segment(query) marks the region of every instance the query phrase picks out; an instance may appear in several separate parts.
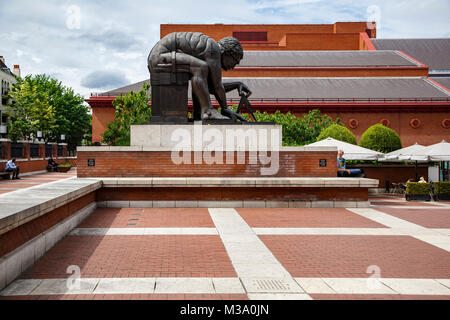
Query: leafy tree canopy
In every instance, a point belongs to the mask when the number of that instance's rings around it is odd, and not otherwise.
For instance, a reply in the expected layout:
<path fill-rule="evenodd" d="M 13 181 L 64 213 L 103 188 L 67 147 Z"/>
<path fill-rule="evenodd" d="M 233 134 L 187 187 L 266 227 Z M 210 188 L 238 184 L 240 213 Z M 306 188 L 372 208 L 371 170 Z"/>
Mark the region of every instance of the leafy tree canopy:
<path fill-rule="evenodd" d="M 24 79 L 18 79 L 17 83 L 13 85 L 9 95 L 12 100 L 8 107 L 8 112 L 11 118 L 8 132 L 11 139 L 16 141 L 20 139 L 30 139 L 34 137 L 37 131 L 43 131 L 43 136 L 45 142 L 59 142 L 61 134 L 65 134 L 69 149 L 73 149 L 82 142 L 83 136 L 91 131 L 90 122 L 91 117 L 88 113 L 88 108 L 84 103 L 83 97 L 74 93 L 73 89 L 64 86 L 59 80 L 44 74 L 26 76 Z"/>
<path fill-rule="evenodd" d="M 113 106 L 115 107 L 115 119 L 107 124 L 107 128 L 102 135 L 102 142 L 111 145 L 126 146 L 130 145 L 130 131 L 131 125 L 137 125 L 145 123 L 149 121 L 151 116 L 151 108 L 148 102 L 150 98 L 147 93 L 149 89 L 149 84 L 145 83 L 141 90 L 137 93 L 131 91 L 129 94 L 117 97 L 113 102 Z"/>
<path fill-rule="evenodd" d="M 387 153 L 397 150 L 402 148 L 401 140 L 398 134 L 393 130 L 381 124 L 375 124 L 367 129 L 363 134 L 360 141 L 360 146 L 376 151 Z"/>
<path fill-rule="evenodd" d="M 323 129 L 319 136 L 318 135 L 317 141 L 320 141 L 330 137 L 334 139 L 356 145 L 357 143 L 355 135 L 348 129 L 344 126 L 339 124 L 334 124 L 324 129 Z"/>

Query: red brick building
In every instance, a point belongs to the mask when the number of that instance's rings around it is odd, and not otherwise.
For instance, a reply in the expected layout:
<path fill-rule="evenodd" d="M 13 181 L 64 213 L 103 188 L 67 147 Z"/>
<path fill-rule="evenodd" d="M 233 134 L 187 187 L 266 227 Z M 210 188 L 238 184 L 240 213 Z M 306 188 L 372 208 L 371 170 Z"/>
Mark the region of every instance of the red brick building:
<path fill-rule="evenodd" d="M 201 32 L 218 40 L 227 36 L 236 36 L 244 47 L 244 58 L 234 70 L 223 73 L 224 80 L 242 80 L 254 91 L 250 101 L 255 110 L 273 112 L 277 110 L 294 113 L 299 116 L 314 109 L 318 109 L 334 118 L 339 117 L 346 126 L 359 138 L 368 127 L 376 123 L 382 123 L 394 129 L 401 136 L 403 147 L 416 143 L 427 145 L 436 143 L 450 136 L 450 39 L 412 39 L 394 40 L 376 39 L 376 28 L 368 28 L 367 22 L 340 22 L 330 25 L 226 25 L 222 24 L 206 25 L 161 25 L 161 37 L 175 31 L 190 31 Z M 144 81 L 94 96 L 86 100 L 93 109 L 93 142 L 99 141 L 107 123 L 115 117 L 112 102 L 116 96 L 140 89 Z M 231 93 L 227 96 L 229 104 L 235 104 L 239 101 L 236 93 Z"/>

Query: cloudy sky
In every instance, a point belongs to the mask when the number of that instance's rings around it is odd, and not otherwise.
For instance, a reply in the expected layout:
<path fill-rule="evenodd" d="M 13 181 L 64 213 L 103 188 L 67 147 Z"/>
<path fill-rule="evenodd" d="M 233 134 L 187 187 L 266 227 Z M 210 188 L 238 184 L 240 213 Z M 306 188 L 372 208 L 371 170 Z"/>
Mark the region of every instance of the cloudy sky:
<path fill-rule="evenodd" d="M 169 23 L 209 24 L 214 23 L 237 24 L 288 24 L 333 23 L 337 21 L 377 21 L 377 38 L 435 38 L 450 37 L 450 0 L 384 0 L 380 1 L 364 0 L 355 1 L 343 0 L 198 0 L 194 1 L 178 0 L 131 0 L 127 1 L 109 0 L 72 0 L 68 1 L 46 0 L 0 0 L 0 55 L 4 56 L 9 67 L 19 63 L 23 75 L 43 73 L 51 74 L 87 98 L 91 92 L 102 92 L 147 79 L 148 75 L 146 60 L 149 52 L 159 38 L 159 25 Z"/>

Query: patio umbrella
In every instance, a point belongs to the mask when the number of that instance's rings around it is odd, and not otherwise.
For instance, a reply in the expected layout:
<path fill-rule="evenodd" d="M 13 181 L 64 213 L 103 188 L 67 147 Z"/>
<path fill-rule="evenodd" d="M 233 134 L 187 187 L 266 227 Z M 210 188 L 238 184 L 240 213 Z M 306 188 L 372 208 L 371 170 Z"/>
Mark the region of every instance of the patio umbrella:
<path fill-rule="evenodd" d="M 418 181 L 418 162 L 429 162 L 429 158 L 425 155 L 421 155 L 427 147 L 424 146 L 417 143 L 415 144 L 386 154 L 384 158 L 378 160 L 381 161 L 388 161 L 392 162 L 403 161 L 415 161 L 415 180 Z"/>
<path fill-rule="evenodd" d="M 423 150 L 418 152 L 418 156 L 427 157 L 428 157 L 430 161 L 450 161 L 450 143 L 449 143 L 444 140 L 442 142 L 428 146 Z"/>
<path fill-rule="evenodd" d="M 337 140 L 332 138 L 328 138 L 305 146 L 336 146 L 340 150 L 344 151 L 344 158 L 347 160 L 376 160 L 385 155 L 380 152 L 375 151 L 355 145 Z"/>
<path fill-rule="evenodd" d="M 390 162 L 405 161 L 409 160 L 418 161 L 423 161 L 428 162 L 428 157 L 424 156 L 420 156 L 418 155 L 428 147 L 426 147 L 421 145 L 417 143 L 416 144 L 400 149 L 396 150 L 385 155 L 384 158 L 379 159 L 379 161 L 392 161 Z"/>

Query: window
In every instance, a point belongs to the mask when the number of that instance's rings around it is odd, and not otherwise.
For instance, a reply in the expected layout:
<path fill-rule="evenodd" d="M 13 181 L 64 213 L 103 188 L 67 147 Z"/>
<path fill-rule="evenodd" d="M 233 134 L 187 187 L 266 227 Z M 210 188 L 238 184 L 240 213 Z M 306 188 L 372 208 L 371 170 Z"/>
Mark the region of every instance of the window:
<path fill-rule="evenodd" d="M 267 41 L 267 31 L 233 31 L 233 37 L 234 37 L 240 41 Z"/>

